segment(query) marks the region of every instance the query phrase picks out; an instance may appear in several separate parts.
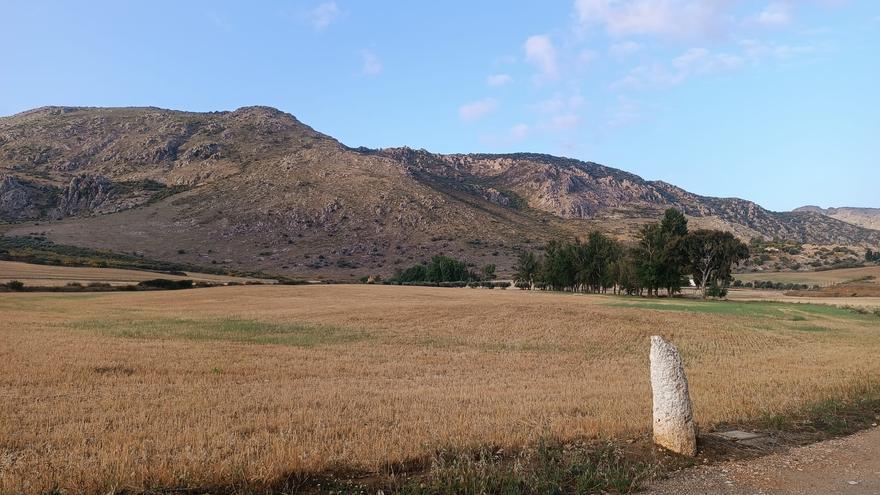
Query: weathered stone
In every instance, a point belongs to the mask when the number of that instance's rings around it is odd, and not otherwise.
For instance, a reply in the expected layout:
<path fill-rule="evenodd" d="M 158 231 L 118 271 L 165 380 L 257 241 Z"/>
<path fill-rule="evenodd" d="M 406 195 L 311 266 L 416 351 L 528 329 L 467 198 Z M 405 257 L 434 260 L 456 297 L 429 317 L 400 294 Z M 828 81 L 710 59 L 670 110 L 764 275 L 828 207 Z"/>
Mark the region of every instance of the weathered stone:
<path fill-rule="evenodd" d="M 692 404 L 689 396 L 688 385 L 681 357 L 676 347 L 659 336 L 652 336 L 650 353 L 651 381 L 653 397 L 653 439 L 656 444 L 677 453 L 693 457 L 696 453 L 696 432 L 693 420 Z"/>
<path fill-rule="evenodd" d="M 729 430 L 731 431 L 716 432 L 711 435 L 727 440 L 738 441 L 742 441 L 751 440 L 767 436 L 761 433 L 750 432 L 739 430 Z"/>

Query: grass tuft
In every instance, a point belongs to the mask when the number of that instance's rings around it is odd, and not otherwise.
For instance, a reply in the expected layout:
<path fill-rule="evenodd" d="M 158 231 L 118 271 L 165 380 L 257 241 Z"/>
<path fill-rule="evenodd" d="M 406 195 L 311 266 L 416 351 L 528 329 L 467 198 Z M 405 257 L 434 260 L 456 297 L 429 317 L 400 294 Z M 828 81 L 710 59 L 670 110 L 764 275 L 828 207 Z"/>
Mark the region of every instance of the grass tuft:
<path fill-rule="evenodd" d="M 511 458 L 506 458 L 502 451 L 484 448 L 475 452 L 441 452 L 436 455 L 427 473 L 420 477 L 403 480 L 399 485 L 390 487 L 390 492 L 408 495 L 480 495 L 495 494 L 500 495 L 555 494 L 634 493 L 652 472 L 649 465 L 627 459 L 613 444 L 607 444 L 598 449 L 591 449 L 581 444 L 567 445 L 542 438 L 535 448 L 523 451 Z"/>

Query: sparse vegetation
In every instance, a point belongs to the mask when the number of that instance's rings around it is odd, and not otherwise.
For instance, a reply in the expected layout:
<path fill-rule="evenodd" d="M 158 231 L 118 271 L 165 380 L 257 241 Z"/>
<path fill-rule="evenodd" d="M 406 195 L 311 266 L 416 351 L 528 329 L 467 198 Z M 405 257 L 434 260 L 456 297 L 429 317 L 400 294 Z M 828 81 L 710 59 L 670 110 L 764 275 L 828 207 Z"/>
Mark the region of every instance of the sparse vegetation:
<path fill-rule="evenodd" d="M 181 263 L 152 260 L 137 256 L 103 250 L 96 250 L 87 248 L 57 244 L 42 237 L 30 236 L 0 236 L 0 260 L 19 261 L 27 263 L 79 267 L 112 268 L 147 270 L 177 275 L 190 271 L 222 275 L 240 275 L 244 276 L 260 274 L 234 273 L 227 270 L 197 266 Z"/>

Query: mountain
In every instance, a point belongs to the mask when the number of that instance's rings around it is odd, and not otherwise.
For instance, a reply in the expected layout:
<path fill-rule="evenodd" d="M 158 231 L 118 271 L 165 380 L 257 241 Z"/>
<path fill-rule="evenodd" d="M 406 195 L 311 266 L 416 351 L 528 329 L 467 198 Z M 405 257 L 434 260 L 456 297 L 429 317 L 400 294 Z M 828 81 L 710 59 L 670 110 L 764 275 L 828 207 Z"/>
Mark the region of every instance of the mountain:
<path fill-rule="evenodd" d="M 846 207 L 822 209 L 816 206 L 805 206 L 793 210 L 796 212 L 808 212 L 821 214 L 844 222 L 869 229 L 880 230 L 880 208 L 864 208 Z"/>
<path fill-rule="evenodd" d="M 373 273 L 385 274 L 441 252 L 479 263 L 497 263 L 501 272 L 510 268 L 518 248 L 537 246 L 552 238 L 577 236 L 596 228 L 622 239 L 632 238 L 639 226 L 658 217 L 668 206 L 682 209 L 694 225 L 726 229 L 742 237 L 778 237 L 819 244 L 880 244 L 880 233 L 812 211 L 775 213 L 743 199 L 702 197 L 663 182 L 645 180 L 633 174 L 594 163 L 540 154 L 436 154 L 408 148 L 378 149 L 350 148 L 302 123 L 293 116 L 268 107 L 248 107 L 229 112 L 194 113 L 150 108 L 90 108 L 46 107 L 0 119 L 0 219 L 13 224 L 6 228 L 8 235 L 44 235 L 55 242 L 141 254 L 152 258 L 284 274 L 341 278 Z"/>

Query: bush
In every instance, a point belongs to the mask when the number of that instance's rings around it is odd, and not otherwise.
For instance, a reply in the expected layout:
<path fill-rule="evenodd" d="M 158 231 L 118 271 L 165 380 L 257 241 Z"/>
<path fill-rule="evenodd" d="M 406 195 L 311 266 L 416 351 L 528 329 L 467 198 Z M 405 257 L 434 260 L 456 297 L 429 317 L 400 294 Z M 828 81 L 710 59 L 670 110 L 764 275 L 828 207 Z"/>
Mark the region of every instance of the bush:
<path fill-rule="evenodd" d="M 19 291 L 23 290 L 25 285 L 23 282 L 17 280 L 13 280 L 4 285 L 10 290 L 15 291 Z"/>
<path fill-rule="evenodd" d="M 723 298 L 727 296 L 728 292 L 727 287 L 716 285 L 712 285 L 707 290 L 707 295 L 714 298 Z"/>
<path fill-rule="evenodd" d="M 158 279 L 153 279 L 140 282 L 138 286 L 142 288 L 152 289 L 171 290 L 189 289 L 193 287 L 193 280 L 180 280 Z"/>

